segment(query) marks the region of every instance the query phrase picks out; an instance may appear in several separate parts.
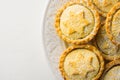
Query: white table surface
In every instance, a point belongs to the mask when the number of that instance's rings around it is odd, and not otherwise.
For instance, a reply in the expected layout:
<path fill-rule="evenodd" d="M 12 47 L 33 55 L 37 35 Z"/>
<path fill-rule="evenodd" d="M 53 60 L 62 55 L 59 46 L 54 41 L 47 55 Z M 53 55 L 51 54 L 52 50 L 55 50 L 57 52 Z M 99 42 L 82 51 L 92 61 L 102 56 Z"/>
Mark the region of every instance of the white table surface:
<path fill-rule="evenodd" d="M 49 0 L 0 0 L 0 80 L 55 80 L 54 76 L 51 71 L 48 64 L 43 48 L 42 39 L 42 22 L 45 9 Z"/>

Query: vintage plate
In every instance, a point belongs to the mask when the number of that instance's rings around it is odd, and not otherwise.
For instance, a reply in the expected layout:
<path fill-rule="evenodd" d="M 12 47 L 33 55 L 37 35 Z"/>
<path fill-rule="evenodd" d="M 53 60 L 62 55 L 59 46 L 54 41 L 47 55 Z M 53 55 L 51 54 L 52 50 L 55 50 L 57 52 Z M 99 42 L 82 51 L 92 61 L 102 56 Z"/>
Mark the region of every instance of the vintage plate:
<path fill-rule="evenodd" d="M 61 75 L 58 67 L 59 61 L 60 56 L 63 51 L 65 50 L 66 46 L 65 42 L 64 42 L 57 36 L 54 25 L 55 21 L 55 17 L 57 10 L 61 7 L 68 1 L 70 0 L 50 0 L 47 7 L 44 17 L 43 30 L 43 39 L 44 47 L 46 54 L 47 57 L 52 70 L 57 79 L 58 80 L 63 80 L 62 76 Z"/>

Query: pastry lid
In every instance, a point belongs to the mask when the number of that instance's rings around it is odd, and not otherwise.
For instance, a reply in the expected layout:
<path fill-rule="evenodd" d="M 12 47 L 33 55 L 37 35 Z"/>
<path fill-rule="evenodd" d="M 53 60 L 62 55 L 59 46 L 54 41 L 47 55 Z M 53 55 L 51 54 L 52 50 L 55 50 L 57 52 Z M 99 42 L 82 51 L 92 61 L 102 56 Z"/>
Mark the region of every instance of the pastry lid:
<path fill-rule="evenodd" d="M 58 11 L 56 15 L 55 26 L 57 32 L 60 37 L 65 41 L 69 43 L 76 44 L 84 44 L 88 42 L 93 39 L 93 38 L 97 33 L 98 30 L 100 26 L 100 20 L 99 15 L 97 11 L 92 4 L 87 4 L 81 3 L 78 1 L 72 1 L 74 2 L 69 2 L 66 4 Z M 88 18 L 89 17 L 91 18 Z"/>
<path fill-rule="evenodd" d="M 83 79 L 90 80 L 94 80 L 98 79 L 101 75 L 103 71 L 104 67 L 104 61 L 102 56 L 100 52 L 94 47 L 90 45 L 81 45 L 79 46 L 72 46 L 66 49 L 63 53 L 60 58 L 59 67 L 60 70 L 65 80 L 78 80 Z"/>
<path fill-rule="evenodd" d="M 105 70 L 101 78 L 101 80 L 120 80 L 120 59 L 113 61 L 107 64 L 105 68 Z"/>

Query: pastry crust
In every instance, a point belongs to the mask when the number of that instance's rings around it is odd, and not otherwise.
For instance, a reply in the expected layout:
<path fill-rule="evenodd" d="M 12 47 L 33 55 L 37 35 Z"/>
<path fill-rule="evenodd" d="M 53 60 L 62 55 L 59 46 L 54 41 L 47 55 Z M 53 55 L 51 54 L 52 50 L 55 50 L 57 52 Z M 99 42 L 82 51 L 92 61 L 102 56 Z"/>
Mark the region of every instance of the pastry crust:
<path fill-rule="evenodd" d="M 107 72 L 113 67 L 119 65 L 120 67 L 120 59 L 116 60 L 110 62 L 105 66 L 105 70 L 103 74 L 102 75 L 100 80 L 104 80 L 104 77 Z"/>
<path fill-rule="evenodd" d="M 83 44 L 87 43 L 94 38 L 94 37 L 97 33 L 100 26 L 100 18 L 98 13 L 94 7 L 91 3 L 85 5 L 84 3 L 80 3 L 80 1 L 78 0 L 79 1 L 75 1 L 69 2 L 66 4 L 57 12 L 55 20 L 55 27 L 58 34 L 61 38 L 62 39 L 67 42 L 69 43 L 76 44 Z M 85 37 L 81 39 L 74 39 L 76 40 L 70 39 L 63 34 L 60 28 L 60 18 L 64 10 L 68 7 L 72 5 L 75 5 L 78 4 L 86 7 L 91 10 L 92 13 L 94 17 L 95 22 L 94 20 L 95 24 L 94 22 L 94 27 L 91 33 Z"/>
<path fill-rule="evenodd" d="M 98 80 L 102 73 L 104 69 L 104 62 L 103 58 L 101 54 L 102 53 L 98 51 L 94 46 L 90 45 L 82 45 L 78 46 L 72 46 L 66 49 L 63 53 L 60 58 L 59 64 L 59 68 L 63 77 L 64 77 L 64 80 L 69 80 L 69 79 L 64 69 L 64 62 L 66 57 L 69 53 L 70 52 L 76 49 L 87 49 L 93 52 L 94 52 L 97 57 L 99 61 L 100 67 L 98 73 L 92 80 Z"/>
<path fill-rule="evenodd" d="M 102 51 L 102 53 L 103 57 L 107 60 L 115 60 L 120 58 L 120 51 L 119 47 L 112 43 L 109 39 L 107 35 L 105 30 L 105 26 L 102 26 L 99 30 L 98 34 L 96 36 L 94 41 L 94 45 L 100 50 Z"/>
<path fill-rule="evenodd" d="M 110 11 L 107 16 L 106 22 L 105 27 L 106 25 L 106 31 L 109 38 L 114 44 L 119 46 L 120 44 L 120 43 L 118 43 L 114 38 L 111 30 L 112 24 L 111 26 L 114 15 L 116 12 L 117 11 L 120 9 L 120 2 L 116 4 Z"/>
<path fill-rule="evenodd" d="M 104 17 L 106 17 L 109 11 L 105 12 L 107 11 L 103 11 L 103 10 L 107 10 L 111 9 L 114 5 L 115 4 L 118 3 L 119 1 L 120 0 L 116 1 L 112 2 L 113 1 L 107 0 L 101 0 L 103 1 L 99 0 L 83 0 L 88 3 L 93 3 L 93 4 L 100 14 L 101 15 Z M 111 3 L 115 3 L 113 4 Z M 98 6 L 99 4 L 99 8 Z M 108 6 L 109 8 L 107 8 Z M 101 2 L 101 3 L 100 4 L 100 2 Z M 111 6 L 112 7 L 110 7 L 110 6 Z"/>

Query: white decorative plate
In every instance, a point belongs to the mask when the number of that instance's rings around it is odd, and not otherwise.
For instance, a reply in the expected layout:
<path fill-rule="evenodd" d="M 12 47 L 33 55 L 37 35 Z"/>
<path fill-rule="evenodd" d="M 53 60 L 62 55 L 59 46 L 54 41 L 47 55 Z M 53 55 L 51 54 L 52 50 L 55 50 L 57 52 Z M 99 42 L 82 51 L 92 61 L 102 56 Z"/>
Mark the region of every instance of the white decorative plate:
<path fill-rule="evenodd" d="M 68 1 L 70 0 L 50 0 L 47 8 L 46 11 L 44 19 L 43 30 L 43 36 L 44 46 L 46 53 L 46 55 L 47 57 L 52 70 L 57 79 L 58 80 L 63 80 L 59 71 L 58 65 L 59 63 L 59 59 L 61 54 L 65 49 L 66 47 L 64 42 L 57 36 L 54 25 L 55 20 L 55 16 L 58 9 L 64 5 L 62 4 L 64 4 Z"/>

